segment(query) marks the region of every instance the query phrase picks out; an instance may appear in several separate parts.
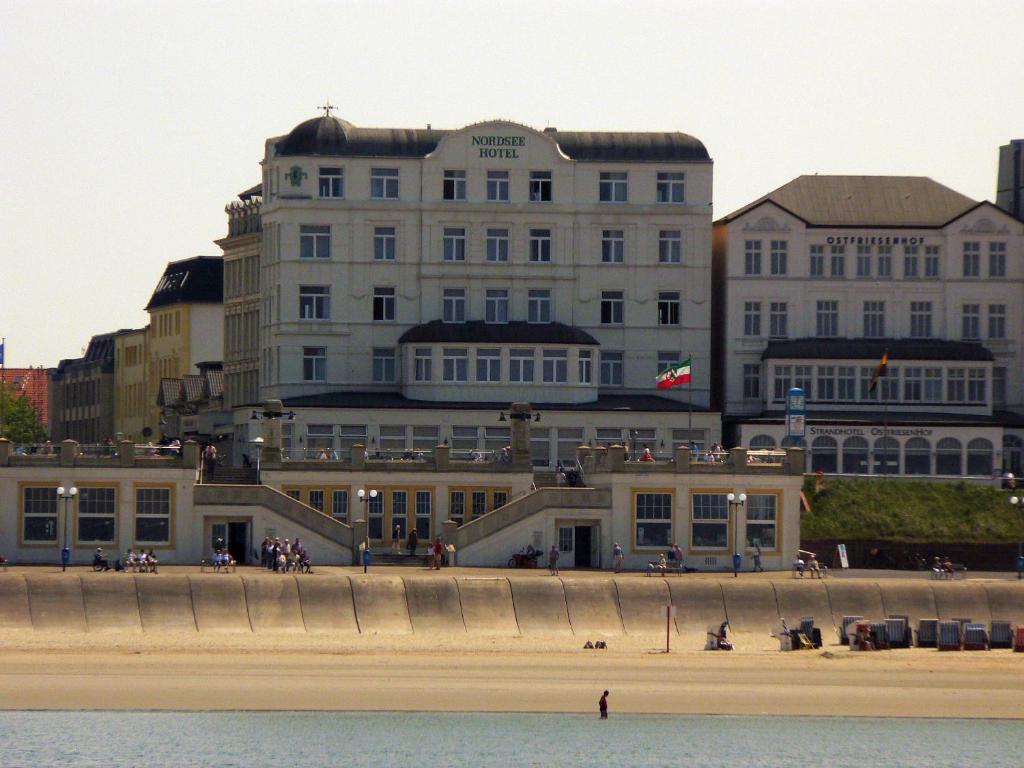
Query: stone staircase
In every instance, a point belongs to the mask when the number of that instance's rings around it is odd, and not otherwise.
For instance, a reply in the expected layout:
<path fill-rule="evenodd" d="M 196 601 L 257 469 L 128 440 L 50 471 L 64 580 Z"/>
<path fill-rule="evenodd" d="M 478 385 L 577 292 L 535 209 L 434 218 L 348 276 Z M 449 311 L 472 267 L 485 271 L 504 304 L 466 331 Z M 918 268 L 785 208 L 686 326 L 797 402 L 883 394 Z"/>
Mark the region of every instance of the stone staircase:
<path fill-rule="evenodd" d="M 533 473 L 533 481 L 536 488 L 554 487 L 558 487 L 557 474 L 555 471 L 547 470 L 537 470 L 535 469 Z"/>
<path fill-rule="evenodd" d="M 421 549 L 417 550 L 417 554 L 413 556 L 408 555 L 406 550 L 396 554 L 389 548 L 387 549 L 379 548 L 372 549 L 371 566 L 406 567 L 424 568 L 426 565 L 426 553 Z"/>
<path fill-rule="evenodd" d="M 256 485 L 256 471 L 254 467 L 244 467 L 222 466 L 218 465 L 215 470 L 212 476 L 207 476 L 204 470 L 202 484 L 231 485 Z"/>

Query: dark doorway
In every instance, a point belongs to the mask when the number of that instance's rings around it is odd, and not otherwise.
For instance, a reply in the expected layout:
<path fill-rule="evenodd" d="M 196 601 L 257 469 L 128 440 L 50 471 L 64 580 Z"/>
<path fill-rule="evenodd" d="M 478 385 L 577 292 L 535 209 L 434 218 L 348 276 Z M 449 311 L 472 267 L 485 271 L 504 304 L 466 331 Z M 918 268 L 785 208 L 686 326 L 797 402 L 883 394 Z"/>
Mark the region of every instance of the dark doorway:
<path fill-rule="evenodd" d="M 235 561 L 239 564 L 245 564 L 248 560 L 247 556 L 248 544 L 248 522 L 228 522 L 228 533 L 227 546 L 230 554 Z"/>
<path fill-rule="evenodd" d="M 591 567 L 591 526 L 575 526 L 575 567 Z"/>

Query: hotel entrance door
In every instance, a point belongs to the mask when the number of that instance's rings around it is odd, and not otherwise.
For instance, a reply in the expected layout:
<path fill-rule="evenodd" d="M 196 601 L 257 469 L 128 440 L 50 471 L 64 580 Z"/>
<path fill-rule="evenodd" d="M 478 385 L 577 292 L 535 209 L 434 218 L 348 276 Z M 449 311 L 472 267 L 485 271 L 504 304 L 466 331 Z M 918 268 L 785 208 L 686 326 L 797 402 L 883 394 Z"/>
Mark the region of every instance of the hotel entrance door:
<path fill-rule="evenodd" d="M 211 553 L 220 546 L 226 547 L 232 558 L 239 564 L 244 564 L 248 561 L 249 541 L 249 521 L 223 521 L 212 523 L 211 528 L 210 551 Z"/>

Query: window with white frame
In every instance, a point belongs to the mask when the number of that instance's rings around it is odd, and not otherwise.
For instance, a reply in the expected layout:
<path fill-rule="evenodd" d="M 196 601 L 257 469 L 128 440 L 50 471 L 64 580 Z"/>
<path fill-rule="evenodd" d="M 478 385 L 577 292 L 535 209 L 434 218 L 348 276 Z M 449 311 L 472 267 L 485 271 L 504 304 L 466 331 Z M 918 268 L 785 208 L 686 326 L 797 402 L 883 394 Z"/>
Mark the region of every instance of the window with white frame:
<path fill-rule="evenodd" d="M 919 250 L 918 246 L 904 246 L 904 279 L 916 279 L 920 276 L 919 271 Z"/>
<path fill-rule="evenodd" d="M 668 369 L 673 368 L 679 364 L 682 358 L 678 351 L 657 351 L 656 368 L 654 374 L 655 378 Z"/>
<path fill-rule="evenodd" d="M 552 202 L 552 173 L 549 171 L 531 171 L 529 179 L 529 202 Z"/>
<path fill-rule="evenodd" d="M 542 374 L 544 383 L 567 383 L 568 357 L 567 350 L 544 350 L 542 357 Z"/>
<path fill-rule="evenodd" d="M 933 367 L 927 367 L 923 369 L 923 399 L 928 402 L 941 402 L 943 398 L 942 396 L 943 384 L 943 373 L 941 368 Z"/>
<path fill-rule="evenodd" d="M 924 251 L 924 277 L 927 279 L 938 279 L 940 276 L 940 251 L 938 246 L 925 246 Z"/>
<path fill-rule="evenodd" d="M 487 189 L 486 193 L 488 202 L 507 202 L 510 200 L 509 189 L 509 171 L 491 170 L 487 172 Z"/>
<path fill-rule="evenodd" d="M 744 275 L 761 275 L 761 267 L 762 245 L 760 240 L 746 240 L 744 250 Z"/>
<path fill-rule="evenodd" d="M 421 541 L 429 541 L 431 534 L 432 504 L 432 492 L 428 490 L 416 490 L 414 497 L 414 509 L 415 529 L 417 534 L 417 538 Z"/>
<path fill-rule="evenodd" d="M 1006 339 L 1006 304 L 990 304 L 988 307 L 988 338 L 993 339 Z"/>
<path fill-rule="evenodd" d="M 910 302 L 910 336 L 913 338 L 930 338 L 932 335 L 932 302 Z"/>
<path fill-rule="evenodd" d="M 486 323 L 501 324 L 507 323 L 509 319 L 509 293 L 507 289 L 487 289 L 485 292 L 485 319 Z"/>
<path fill-rule="evenodd" d="M 659 230 L 658 251 L 658 255 L 659 263 L 665 264 L 669 263 L 676 264 L 681 263 L 682 239 L 681 234 L 681 230 L 673 229 L 669 230 Z"/>
<path fill-rule="evenodd" d="M 299 317 L 303 320 L 325 320 L 330 318 L 330 288 L 326 286 L 299 286 Z"/>
<path fill-rule="evenodd" d="M 414 450 L 425 451 L 433 451 L 439 443 L 439 437 L 440 429 L 438 425 L 417 425 L 413 427 L 413 441 L 412 446 Z"/>
<path fill-rule="evenodd" d="M 396 380 L 396 354 L 394 348 L 373 348 L 373 358 L 372 362 L 373 374 L 373 381 L 376 383 L 394 383 Z"/>
<path fill-rule="evenodd" d="M 760 391 L 761 367 L 759 364 L 743 364 L 743 395 L 744 399 L 750 399 L 759 400 L 761 396 Z"/>
<path fill-rule="evenodd" d="M 392 226 L 374 226 L 373 246 L 374 259 L 380 261 L 388 260 L 393 261 L 396 259 L 396 228 Z"/>
<path fill-rule="evenodd" d="M 965 369 L 961 368 L 951 368 L 947 370 L 946 378 L 947 384 L 947 401 L 954 403 L 964 402 L 966 399 L 966 383 Z"/>
<path fill-rule="evenodd" d="M 486 258 L 488 262 L 507 262 L 509 259 L 509 230 L 506 228 L 488 228 L 486 231 Z"/>
<path fill-rule="evenodd" d="M 785 366 L 774 365 L 773 386 L 773 400 L 780 401 L 785 399 L 791 386 L 792 367 L 787 365 Z"/>
<path fill-rule="evenodd" d="M 658 325 L 680 325 L 680 292 L 676 291 L 662 291 L 658 293 Z"/>
<path fill-rule="evenodd" d="M 322 382 L 326 380 L 326 347 L 303 347 L 303 381 L 308 382 Z"/>
<path fill-rule="evenodd" d="M 393 199 L 397 200 L 399 197 L 399 170 L 395 168 L 371 168 L 370 189 L 372 199 Z"/>
<path fill-rule="evenodd" d="M 748 494 L 746 505 L 746 546 L 750 548 L 757 546 L 766 550 L 773 550 L 777 548 L 777 533 L 778 497 L 774 494 Z"/>
<path fill-rule="evenodd" d="M 548 289 L 530 289 L 528 292 L 528 322 L 533 323 L 551 323 L 551 291 Z"/>
<path fill-rule="evenodd" d="M 349 496 L 349 491 L 346 489 L 336 489 L 332 491 L 331 504 L 331 515 L 337 520 L 344 522 L 348 522 Z"/>
<path fill-rule="evenodd" d="M 300 225 L 300 259 L 330 259 L 330 225 Z"/>
<path fill-rule="evenodd" d="M 685 200 L 685 173 L 681 172 L 658 172 L 656 179 L 656 201 L 659 203 L 683 203 Z"/>
<path fill-rule="evenodd" d="M 580 349 L 578 353 L 578 375 L 580 384 L 592 384 L 592 354 L 591 350 L 584 350 Z"/>
<path fill-rule="evenodd" d="M 601 324 L 623 324 L 624 320 L 624 291 L 602 291 L 601 300 Z"/>
<path fill-rule="evenodd" d="M 373 304 L 373 320 L 385 322 L 395 320 L 396 301 L 395 288 L 391 287 L 378 287 L 374 287 Z"/>
<path fill-rule="evenodd" d="M 117 512 L 116 487 L 80 487 L 78 495 L 77 522 L 77 541 L 83 543 L 111 543 L 115 541 L 115 533 Z"/>
<path fill-rule="evenodd" d="M 472 450 L 478 448 L 478 428 L 475 426 L 466 426 L 456 425 L 452 427 L 452 450 Z"/>
<path fill-rule="evenodd" d="M 877 387 L 872 391 L 871 384 L 874 377 L 875 367 L 860 367 L 859 374 L 860 401 L 870 402 L 877 401 L 879 391 Z"/>
<path fill-rule="evenodd" d="M 459 227 L 445 227 L 443 231 L 442 248 L 443 260 L 450 262 L 461 262 L 466 260 L 466 235 L 465 228 Z"/>
<path fill-rule="evenodd" d="M 817 366 L 816 396 L 816 400 L 826 402 L 835 400 L 835 366 Z"/>
<path fill-rule="evenodd" d="M 993 405 L 997 407 L 1006 405 L 1007 396 L 1006 391 L 1006 367 L 996 367 L 992 368 L 992 393 Z"/>
<path fill-rule="evenodd" d="M 865 301 L 863 304 L 863 336 L 871 338 L 877 338 L 884 337 L 885 333 L 885 302 L 881 301 Z"/>
<path fill-rule="evenodd" d="M 430 382 L 432 379 L 432 348 L 416 348 L 414 362 L 414 380 L 417 382 Z"/>
<path fill-rule="evenodd" d="M 841 401 L 854 401 L 856 398 L 856 367 L 852 366 L 838 366 L 837 371 L 837 399 Z"/>
<path fill-rule="evenodd" d="M 788 306 L 787 302 L 771 302 L 769 311 L 770 329 L 770 336 L 773 338 L 785 338 L 788 334 Z"/>
<path fill-rule="evenodd" d="M 57 492 L 55 487 L 24 487 L 22 494 L 22 540 L 27 543 L 36 543 L 41 542 L 52 543 L 57 541 Z"/>
<path fill-rule="evenodd" d="M 923 398 L 923 369 L 916 366 L 909 366 L 904 368 L 903 383 L 903 402 L 920 402 Z"/>
<path fill-rule="evenodd" d="M 672 531 L 673 513 L 673 497 L 672 493 L 638 492 L 634 496 L 635 512 L 635 547 L 666 548 L 676 541 Z"/>
<path fill-rule="evenodd" d="M 511 431 L 509 427 L 488 426 L 484 428 L 484 450 L 499 451 L 510 445 L 511 439 Z"/>
<path fill-rule="evenodd" d="M 466 306 L 465 289 L 459 288 L 444 288 L 442 296 L 442 318 L 445 323 L 458 323 L 465 322 L 466 318 Z"/>
<path fill-rule="evenodd" d="M 845 246 L 841 245 L 831 246 L 831 255 L 830 272 L 832 277 L 841 277 L 845 276 Z"/>
<path fill-rule="evenodd" d="M 443 380 L 446 382 L 463 383 L 468 381 L 468 350 L 461 348 L 443 348 Z"/>
<path fill-rule="evenodd" d="M 319 167 L 319 196 L 322 198 L 344 198 L 344 181 L 343 168 L 339 167 Z"/>
<path fill-rule="evenodd" d="M 623 353 L 620 351 L 600 350 L 600 385 L 604 386 L 619 387 L 623 386 Z"/>
<path fill-rule="evenodd" d="M 692 511 L 691 538 L 691 549 L 725 549 L 728 545 L 729 511 L 727 495 L 722 493 L 700 493 L 691 495 Z"/>
<path fill-rule="evenodd" d="M 786 276 L 788 269 L 788 241 L 784 240 L 772 240 L 770 243 L 770 274 L 773 276 Z"/>
<path fill-rule="evenodd" d="M 803 389 L 808 399 L 813 399 L 813 392 L 812 388 L 813 382 L 813 366 L 802 366 L 798 365 L 794 367 L 794 387 Z"/>
<path fill-rule="evenodd" d="M 871 246 L 858 245 L 856 249 L 856 278 L 871 278 Z"/>
<path fill-rule="evenodd" d="M 839 318 L 838 301 L 834 300 L 818 300 L 816 303 L 816 336 L 820 338 L 830 338 L 838 336 L 838 322 Z"/>
<path fill-rule="evenodd" d="M 309 506 L 321 512 L 324 512 L 324 499 L 325 493 L 323 489 L 310 489 L 308 493 Z"/>
<path fill-rule="evenodd" d="M 811 245 L 809 248 L 809 273 L 810 277 L 824 277 L 824 245 Z"/>
<path fill-rule="evenodd" d="M 885 402 L 898 402 L 900 395 L 900 390 L 901 372 L 899 367 L 895 367 L 890 364 L 887 368 L 886 375 L 879 382 L 878 388 L 881 393 L 881 399 Z"/>
<path fill-rule="evenodd" d="M 529 261 L 535 263 L 545 263 L 551 261 L 552 242 L 551 229 L 530 228 L 529 233 Z"/>
<path fill-rule="evenodd" d="M 466 502 L 465 495 L 467 493 L 463 490 L 451 490 L 449 494 L 449 511 L 448 518 L 460 526 L 464 523 Z"/>
<path fill-rule="evenodd" d="M 147 487 L 135 488 L 134 533 L 135 543 L 151 545 L 168 544 L 170 540 L 171 488 Z"/>
<path fill-rule="evenodd" d="M 980 243 L 975 241 L 968 241 L 963 243 L 962 260 L 962 273 L 963 277 L 978 277 L 980 274 Z"/>
<path fill-rule="evenodd" d="M 879 246 L 877 250 L 877 277 L 880 279 L 890 279 L 892 276 L 892 246 Z"/>
<path fill-rule="evenodd" d="M 443 199 L 447 201 L 466 201 L 466 172 L 463 170 L 445 170 L 443 174 Z"/>
<path fill-rule="evenodd" d="M 366 425 L 347 425 L 343 424 L 338 427 L 338 450 L 347 455 L 351 452 L 352 447 L 357 444 L 367 445 L 367 429 Z"/>
<path fill-rule="evenodd" d="M 509 352 L 510 381 L 514 383 L 532 383 L 534 380 L 534 367 L 535 353 L 534 349 L 518 348 L 512 348 Z"/>
<path fill-rule="evenodd" d="M 628 177 L 626 172 L 600 172 L 599 177 L 599 198 L 600 202 L 615 202 L 622 203 L 627 202 L 628 196 Z"/>
<path fill-rule="evenodd" d="M 501 351 L 497 348 L 482 348 L 477 350 L 476 355 L 476 380 L 479 382 L 501 382 Z"/>
<path fill-rule="evenodd" d="M 744 336 L 761 336 L 761 302 L 744 302 Z"/>
<path fill-rule="evenodd" d="M 994 241 L 988 243 L 988 248 L 989 264 L 988 269 L 989 277 L 1006 277 L 1006 261 L 1007 243 L 1002 241 Z"/>
<path fill-rule="evenodd" d="M 606 229 L 602 231 L 601 247 L 602 263 L 623 263 L 624 259 L 624 231 L 617 229 Z"/>
<path fill-rule="evenodd" d="M 970 368 L 967 372 L 967 401 L 973 403 L 982 403 L 986 402 L 986 384 L 987 378 L 985 368 Z"/>
<path fill-rule="evenodd" d="M 974 303 L 962 304 L 962 339 L 967 340 L 975 340 L 980 339 L 980 304 Z"/>

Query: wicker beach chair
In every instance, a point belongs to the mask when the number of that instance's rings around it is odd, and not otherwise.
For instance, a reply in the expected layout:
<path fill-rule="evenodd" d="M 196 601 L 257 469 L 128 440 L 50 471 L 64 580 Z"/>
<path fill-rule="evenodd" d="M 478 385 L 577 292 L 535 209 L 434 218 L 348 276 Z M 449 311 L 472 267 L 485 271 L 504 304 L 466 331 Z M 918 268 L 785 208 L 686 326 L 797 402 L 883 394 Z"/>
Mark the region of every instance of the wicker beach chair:
<path fill-rule="evenodd" d="M 962 650 L 961 639 L 961 625 L 959 621 L 953 620 L 948 621 L 939 621 L 938 626 L 938 651 L 958 651 Z"/>
<path fill-rule="evenodd" d="M 873 638 L 876 649 L 889 649 L 889 642 L 886 621 L 870 622 L 870 632 Z"/>
<path fill-rule="evenodd" d="M 966 651 L 979 650 L 989 650 L 989 640 L 985 625 L 981 623 L 969 623 L 964 626 L 963 631 L 963 648 Z"/>
<path fill-rule="evenodd" d="M 885 621 L 887 635 L 890 648 L 910 648 L 910 635 L 907 618 L 903 616 L 889 616 Z"/>
<path fill-rule="evenodd" d="M 859 621 L 863 621 L 863 616 L 843 616 L 841 626 L 839 632 L 840 645 L 849 645 L 848 627 Z"/>
<path fill-rule="evenodd" d="M 937 647 L 938 641 L 938 619 L 920 619 L 918 625 L 916 646 L 920 647 Z"/>
<path fill-rule="evenodd" d="M 1013 644 L 1013 638 L 1011 622 L 996 620 L 992 620 L 991 625 L 989 643 L 990 648 L 1012 648 Z"/>

